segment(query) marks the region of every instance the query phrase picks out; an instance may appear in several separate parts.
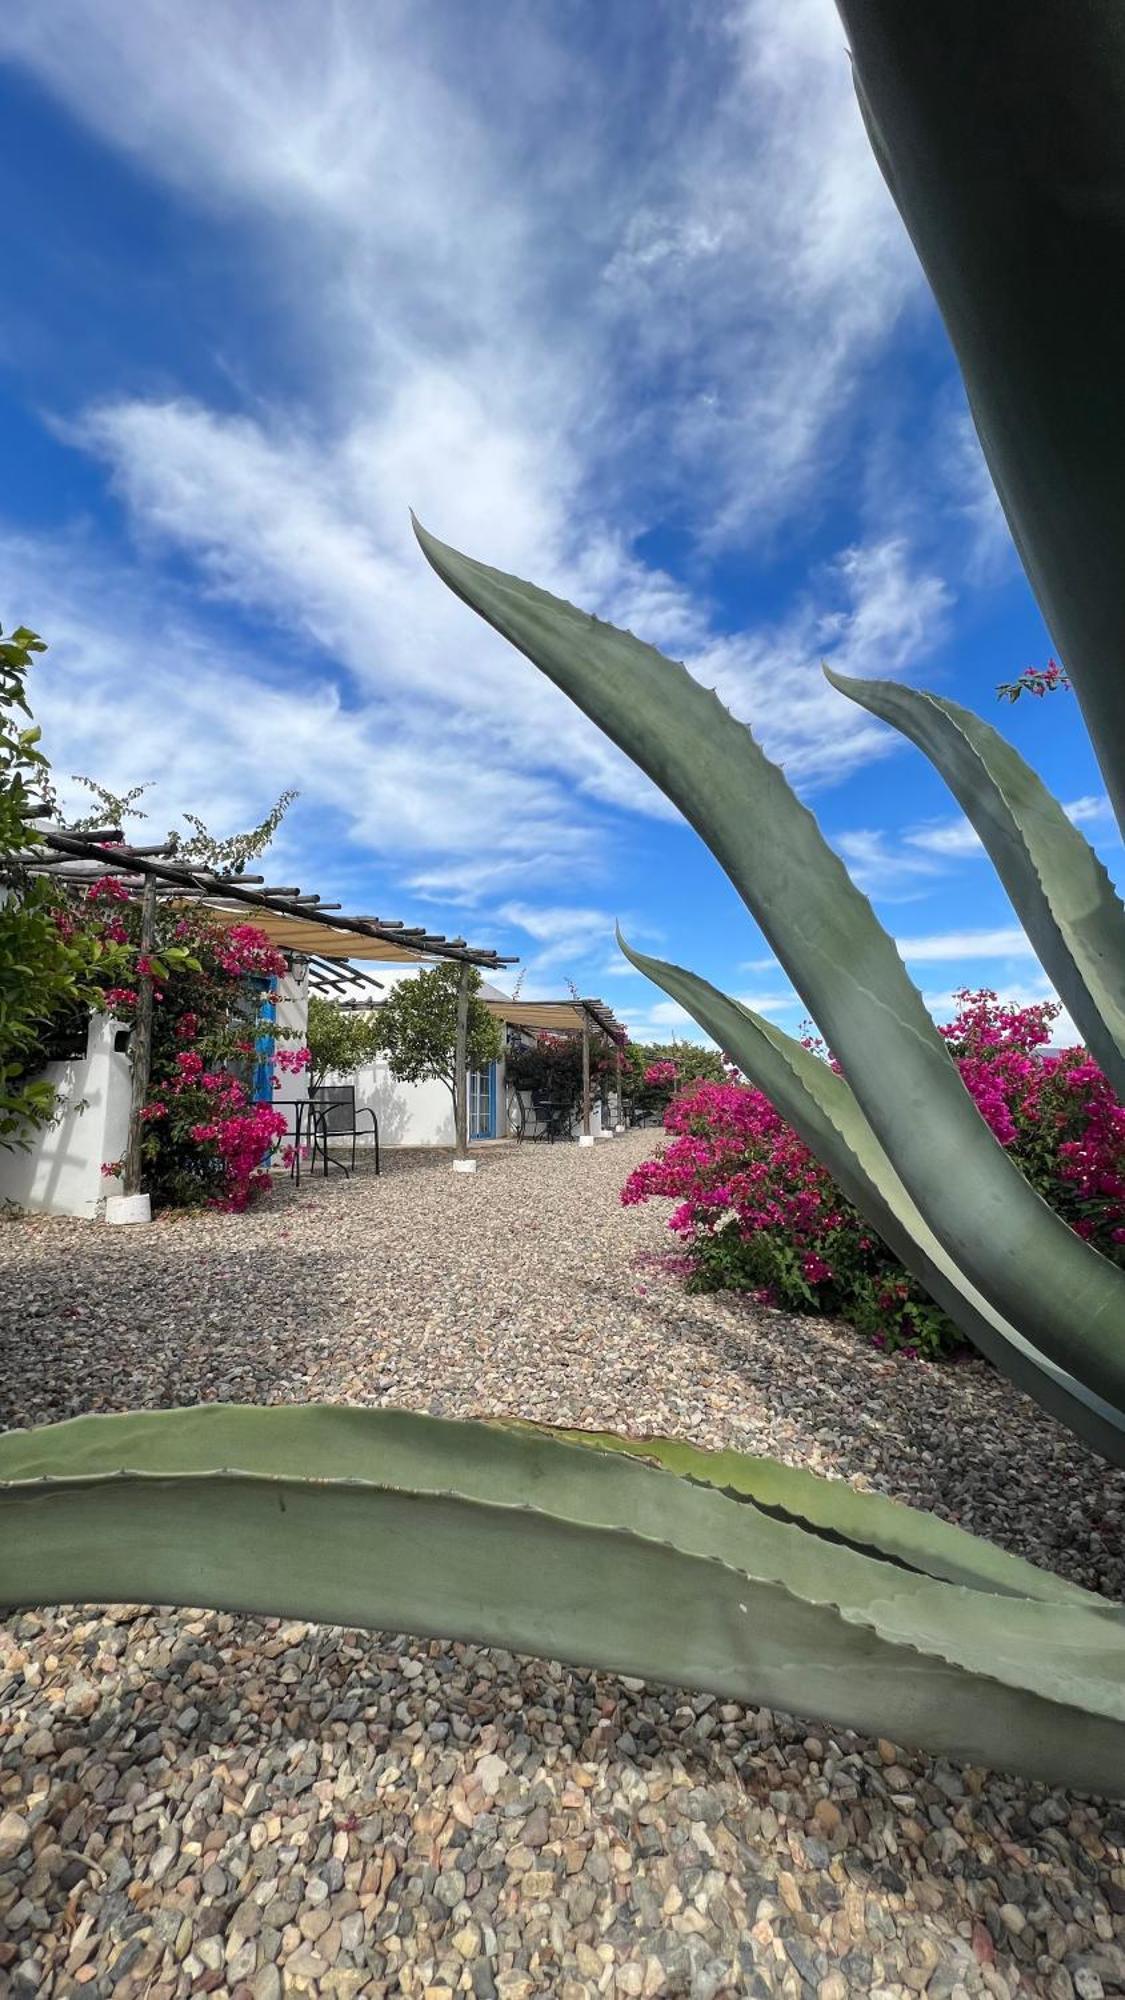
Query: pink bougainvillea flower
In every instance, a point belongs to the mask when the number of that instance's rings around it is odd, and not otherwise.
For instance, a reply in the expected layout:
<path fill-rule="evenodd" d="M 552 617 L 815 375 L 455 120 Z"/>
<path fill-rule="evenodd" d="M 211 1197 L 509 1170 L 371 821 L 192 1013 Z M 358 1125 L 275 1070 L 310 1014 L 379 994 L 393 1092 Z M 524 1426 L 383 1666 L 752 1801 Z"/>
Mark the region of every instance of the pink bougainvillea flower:
<path fill-rule="evenodd" d="M 664 1118 L 668 1143 L 630 1174 L 620 1196 L 626 1206 L 661 1198 L 673 1203 L 667 1227 L 683 1241 L 692 1274 L 722 1272 L 713 1282 L 740 1282 L 726 1274 L 739 1268 L 753 1297 L 808 1311 L 808 1291 L 832 1285 L 828 1308 L 862 1322 L 887 1347 L 927 1354 L 953 1335 L 948 1323 L 846 1201 L 827 1172 L 759 1090 L 730 1082 L 697 1084 L 669 1104 Z M 1084 1048 L 1052 1049 L 1051 1034 L 1060 1010 L 1055 1002 L 1006 1007 L 990 989 L 959 991 L 957 1016 L 940 1031 L 980 1114 L 1039 1191 L 1079 1234 L 1119 1262 L 1125 1262 L 1125 1110 Z M 835 1060 L 812 1035 L 806 1045 L 838 1070 Z M 754 1275 L 778 1274 L 766 1285 L 754 1283 Z M 733 1246 L 747 1246 L 741 1267 Z"/>

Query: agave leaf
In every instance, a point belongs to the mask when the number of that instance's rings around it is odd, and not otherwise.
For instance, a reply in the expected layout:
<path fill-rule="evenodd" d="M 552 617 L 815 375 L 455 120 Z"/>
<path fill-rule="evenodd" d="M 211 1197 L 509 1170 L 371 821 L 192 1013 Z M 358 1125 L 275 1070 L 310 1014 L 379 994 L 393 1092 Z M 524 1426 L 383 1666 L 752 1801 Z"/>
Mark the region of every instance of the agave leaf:
<path fill-rule="evenodd" d="M 932 1578 L 1001 1595 L 1029 1597 L 1052 1603 L 1081 1603 L 1104 1610 L 1103 1598 L 1002 1550 L 931 1513 L 773 1459 L 731 1450 L 705 1451 L 684 1440 L 657 1436 L 635 1437 L 549 1425 L 550 1435 L 593 1449 L 627 1454 L 655 1463 L 675 1475 L 751 1501 L 766 1512 L 805 1526 L 836 1542 L 891 1559 Z"/>
<path fill-rule="evenodd" d="M 1125 1407 L 1125 1278 L 1069 1229 L 1022 1177 L 979 1115 L 890 938 L 780 771 L 714 695 L 652 647 L 522 581 L 461 555 L 415 526 L 420 544 L 439 577 L 561 687 L 679 806 L 725 868 L 844 1068 L 867 1118 L 958 1268 L 1035 1347 L 1117 1407 Z"/>
<path fill-rule="evenodd" d="M 824 667 L 825 675 L 835 688 L 909 737 L 934 763 L 979 834 L 1040 961 L 1118 1097 L 1125 1100 L 1125 912 L 1105 868 L 1087 840 L 1018 752 L 991 725 L 951 700 L 883 680 L 855 679 Z"/>
<path fill-rule="evenodd" d="M 907 1191 L 844 1078 L 792 1037 L 689 971 L 631 949 L 618 932 L 618 943 L 633 964 L 688 1010 L 721 1047 L 727 1048 L 832 1174 L 847 1197 L 965 1335 L 1019 1388 L 1114 1464 L 1125 1464 L 1125 1415 L 1042 1355 L 978 1292 L 945 1249 Z"/>
<path fill-rule="evenodd" d="M 548 1436 L 369 1409 L 209 1407 L 78 1420 L 0 1438 L 0 1604 L 106 1601 L 160 1602 L 295 1616 L 495 1644 L 809 1713 L 958 1756 L 1104 1792 L 1125 1792 L 1125 1616 L 1115 1608 L 956 1587 L 860 1551 L 711 1488 L 616 1454 L 568 1445 Z"/>
<path fill-rule="evenodd" d="M 1125 543 L 1125 346 L 1114 274 L 1125 266 L 1125 143 L 1125 10 L 1117 0 L 1070 0 L 1055 6 L 1021 0 L 943 0 L 940 6 L 889 0 L 837 0 L 853 55 L 857 92 L 876 158 L 917 250 L 957 354 L 986 459 L 1029 579 L 1076 688 L 1119 820 L 1125 830 L 1125 590 L 1121 554 Z"/>

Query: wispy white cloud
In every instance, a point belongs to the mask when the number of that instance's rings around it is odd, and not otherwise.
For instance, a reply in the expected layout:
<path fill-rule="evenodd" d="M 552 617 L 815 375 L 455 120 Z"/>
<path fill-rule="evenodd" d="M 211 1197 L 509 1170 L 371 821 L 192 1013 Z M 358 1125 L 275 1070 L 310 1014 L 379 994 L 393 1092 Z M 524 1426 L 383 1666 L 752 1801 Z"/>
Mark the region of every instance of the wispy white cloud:
<path fill-rule="evenodd" d="M 613 65 L 577 66 L 564 24 L 500 0 L 475 52 L 454 9 L 295 0 L 243 11 L 209 0 L 186 12 L 162 0 L 42 0 L 3 13 L 0 47 L 148 178 L 235 235 L 295 392 L 271 390 L 235 358 L 225 408 L 182 394 L 141 395 L 134 385 L 58 421 L 58 433 L 106 468 L 133 536 L 132 551 L 25 545 L 22 578 L 66 668 L 89 691 L 79 754 L 66 703 L 47 704 L 60 759 L 124 781 L 152 771 L 178 803 L 235 820 L 296 763 L 309 811 L 331 814 L 351 851 L 370 846 L 420 898 L 479 907 L 507 894 L 532 904 L 545 857 L 590 883 L 604 807 L 668 815 L 667 802 L 548 684 L 436 583 L 409 538 L 408 503 L 444 537 L 567 595 L 688 660 L 801 786 L 827 785 L 897 747 L 892 735 L 822 682 L 821 655 L 854 673 L 912 670 L 943 638 L 951 605 L 945 582 L 900 534 L 877 532 L 823 564 L 804 594 L 746 633 L 730 633 L 708 598 L 705 568 L 686 584 L 635 554 L 652 509 L 668 508 L 717 546 L 802 518 L 854 415 L 856 395 L 902 309 L 923 294 L 913 257 L 866 145 L 832 0 L 758 0 L 664 17 L 670 56 L 628 130 Z M 559 970 L 578 939 L 540 939 L 544 971 Z M 168 583 L 187 559 L 202 595 L 198 608 Z M 305 661 L 305 688 L 272 670 L 273 641 L 289 665 Z M 90 610 L 113 607 L 112 644 Z M 643 66 L 650 22 L 630 50 Z"/>
<path fill-rule="evenodd" d="M 999 960 L 1012 958 L 1034 957 L 1034 951 L 1022 930 L 1014 926 L 989 929 L 952 931 L 897 940 L 898 949 L 902 957 L 909 962 L 958 962 L 968 960 Z"/>
<path fill-rule="evenodd" d="M 946 818 L 929 820 L 906 830 L 898 840 L 883 831 L 851 830 L 834 836 L 834 842 L 848 861 L 853 876 L 862 887 L 893 896 L 896 890 L 916 895 L 920 883 L 935 881 L 951 866 L 968 859 L 986 859 L 986 850 L 970 821 L 961 814 Z M 1064 804 L 1064 809 L 1073 824 L 1082 828 L 1105 826 L 1110 832 L 1114 825 L 1112 811 L 1105 795 L 1089 794 Z"/>
<path fill-rule="evenodd" d="M 525 968 L 523 990 L 529 995 L 565 991 L 571 978 L 588 992 L 592 981 L 636 974 L 636 969 L 613 946 L 616 918 L 597 906 L 563 905 L 512 900 L 500 905 L 494 913 L 498 923 L 517 938 Z M 626 919 L 628 929 L 634 937 L 653 937 L 653 926 L 632 913 Z M 532 949 L 528 951 L 524 939 L 532 939 Z"/>
<path fill-rule="evenodd" d="M 848 421 L 855 391 L 903 305 L 919 288 L 917 270 L 857 116 L 843 32 L 832 0 L 741 0 L 708 16 L 716 48 L 699 115 L 684 120 L 679 102 L 651 151 L 651 171 L 605 270 L 610 297 L 631 327 L 630 366 L 676 383 L 675 414 L 659 416 L 659 449 L 681 481 L 695 474 L 710 513 L 708 532 L 716 540 L 771 522 L 808 497 L 815 478 L 823 482 Z"/>
<path fill-rule="evenodd" d="M 302 792 L 276 852 L 299 847 L 325 874 L 309 886 L 324 890 L 360 873 L 370 883 L 373 856 L 382 856 L 381 873 L 397 883 L 432 869 L 461 869 L 476 888 L 510 886 L 538 852 L 577 869 L 590 859 L 591 828 L 576 817 L 568 792 L 547 774 L 507 771 L 502 787 L 454 721 L 437 739 L 410 712 L 374 703 L 350 705 L 324 665 L 303 679 L 276 675 L 273 684 L 262 683 L 259 659 L 204 626 L 186 605 L 136 589 L 136 579 L 118 579 L 115 590 L 100 563 L 87 570 L 80 545 L 70 538 L 57 545 L 15 539 L 0 546 L 0 593 L 7 604 L 49 603 L 51 648 L 37 674 L 36 711 L 67 804 L 67 773 L 88 771 L 116 790 L 151 777 L 154 790 L 143 800 L 151 822 L 162 831 L 187 807 L 220 828 L 246 824 L 288 783 Z"/>
<path fill-rule="evenodd" d="M 1016 571 L 1018 561 L 1008 526 L 988 470 L 977 434 L 968 411 L 959 404 L 951 418 L 946 421 L 938 443 L 938 466 L 946 484 L 952 511 L 961 517 L 967 532 L 969 574 L 974 582 L 988 585 Z"/>
<path fill-rule="evenodd" d="M 746 0 L 715 12 L 674 10 L 619 29 L 639 92 L 623 112 L 619 62 L 580 62 L 563 17 L 548 23 L 514 0 L 492 7 L 477 51 L 467 50 L 459 11 L 389 0 L 374 13 L 356 0 L 290 0 L 248 11 L 205 0 L 187 13 L 159 0 L 41 0 L 6 10 L 0 44 L 109 144 L 191 203 L 263 238 L 263 276 L 284 287 L 292 343 L 329 362 L 317 404 L 367 408 L 406 387 L 419 398 L 487 386 L 491 423 L 519 411 L 551 460 L 569 435 L 620 490 L 664 466 L 685 499 L 704 468 L 696 523 L 722 535 L 777 516 L 803 498 L 860 380 L 908 297 L 923 295 L 916 265 L 863 135 L 833 0 Z"/>
<path fill-rule="evenodd" d="M 1076 826 L 1099 825 L 1115 825 L 1113 810 L 1107 796 L 1103 794 L 1089 794 L 1075 799 L 1065 806 L 1066 814 Z"/>
<path fill-rule="evenodd" d="M 908 845 L 929 854 L 954 860 L 984 855 L 984 849 L 975 830 L 966 818 L 959 816 L 948 819 L 931 821 L 906 833 L 904 837 Z"/>
<path fill-rule="evenodd" d="M 926 894 L 943 872 L 943 862 L 930 854 L 908 850 L 892 836 L 879 829 L 852 829 L 831 834 L 831 843 L 843 857 L 853 881 L 866 892 L 880 895 L 885 900 L 911 900 Z"/>
<path fill-rule="evenodd" d="M 790 1013 L 795 1010 L 804 1008 L 804 1004 L 796 994 L 791 991 L 787 993 L 746 994 L 738 996 L 742 1005 L 753 1012 L 767 1016 Z"/>

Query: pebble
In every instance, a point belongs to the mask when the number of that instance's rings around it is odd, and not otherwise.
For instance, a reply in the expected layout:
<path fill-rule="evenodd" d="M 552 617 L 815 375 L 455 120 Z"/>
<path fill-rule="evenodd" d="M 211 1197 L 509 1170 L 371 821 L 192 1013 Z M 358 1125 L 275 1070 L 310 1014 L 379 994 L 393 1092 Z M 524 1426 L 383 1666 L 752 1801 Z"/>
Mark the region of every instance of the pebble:
<path fill-rule="evenodd" d="M 0 1865 L 14 1858 L 26 1845 L 30 1836 L 30 1829 L 27 1820 L 15 1810 L 9 1810 L 0 1815 Z"/>
<path fill-rule="evenodd" d="M 856 1736 L 828 1724 L 473 1646 L 206 1612 L 99 1607 L 12 1613 L 0 1628 L 0 1990 L 34 2000 L 179 2000 L 197 1992 L 257 2000 L 321 1993 L 329 2000 L 530 2000 L 608 1995 L 925 2000 L 1094 2000 L 1125 1988 L 1125 1817 L 1119 1809 Z M 654 1138 L 636 1133 L 585 1156 L 566 1146 L 497 1149 L 456 1189 L 444 1158 L 387 1153 L 384 1174 L 285 1187 L 246 1217 L 189 1216 L 137 1233 L 16 1219 L 0 1223 L 0 1295 L 19 1303 L 0 1333 L 0 1418 L 22 1424 L 99 1408 L 211 1399 L 393 1401 L 446 1414 L 500 1413 L 686 1435 L 815 1467 L 936 1510 L 1113 1597 L 1123 1595 L 1125 1486 L 982 1365 L 887 1364 L 845 1328 L 763 1312 L 736 1298 L 688 1296 L 662 1263 L 667 1244 L 660 1207 L 621 1209 L 616 1190 Z"/>

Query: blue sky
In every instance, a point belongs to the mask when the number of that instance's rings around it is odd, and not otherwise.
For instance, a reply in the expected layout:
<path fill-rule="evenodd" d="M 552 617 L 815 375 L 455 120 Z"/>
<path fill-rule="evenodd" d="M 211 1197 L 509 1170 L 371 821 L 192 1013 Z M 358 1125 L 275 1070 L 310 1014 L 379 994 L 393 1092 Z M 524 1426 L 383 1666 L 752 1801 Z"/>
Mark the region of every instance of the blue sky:
<path fill-rule="evenodd" d="M 642 1038 L 694 1032 L 615 952 L 613 918 L 646 948 L 688 964 L 793 1027 L 803 1012 L 716 864 L 648 784 L 557 693 L 441 587 L 410 539 L 409 506 L 442 538 L 549 587 L 686 659 L 779 758 L 871 895 L 940 1017 L 954 985 L 988 983 L 1015 997 L 1046 991 L 1000 889 L 951 800 L 918 754 L 823 684 L 818 661 L 933 686 L 1002 721 L 1120 873 L 1099 779 L 1070 696 L 998 711 L 995 686 L 1051 652 L 990 491 L 943 332 L 864 140 L 832 0 L 653 0 L 643 9 L 578 0 L 500 0 L 478 13 L 457 0 L 195 0 L 12 0 L 0 16 L 0 121 L 6 153 L 0 370 L 0 621 L 30 623 L 50 641 L 35 697 L 57 774 L 89 771 L 116 789 L 152 779 L 151 829 L 161 833 L 185 807 L 221 831 L 258 819 L 284 784 L 301 788 L 270 871 L 357 909 L 404 917 L 521 955 L 527 993 L 600 992 Z"/>

